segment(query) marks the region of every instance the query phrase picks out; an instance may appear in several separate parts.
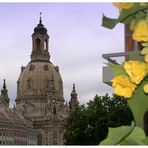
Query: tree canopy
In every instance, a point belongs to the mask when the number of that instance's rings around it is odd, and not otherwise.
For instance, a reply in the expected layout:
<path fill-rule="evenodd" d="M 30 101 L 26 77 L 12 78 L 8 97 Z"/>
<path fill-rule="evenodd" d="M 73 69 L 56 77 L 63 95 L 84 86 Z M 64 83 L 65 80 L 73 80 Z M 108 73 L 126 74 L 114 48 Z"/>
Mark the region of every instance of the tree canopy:
<path fill-rule="evenodd" d="M 107 137 L 108 133 L 108 127 L 117 127 L 123 125 L 130 125 L 132 120 L 134 120 L 133 117 L 132 113 L 127 105 L 127 103 L 125 99 L 121 97 L 117 96 L 109 97 L 108 93 L 104 96 L 100 96 L 96 95 L 93 100 L 89 101 L 86 105 L 82 105 L 76 108 L 70 115 L 67 119 L 67 126 L 66 131 L 64 136 L 65 138 L 65 144 L 68 145 L 98 145 L 101 141 Z"/>

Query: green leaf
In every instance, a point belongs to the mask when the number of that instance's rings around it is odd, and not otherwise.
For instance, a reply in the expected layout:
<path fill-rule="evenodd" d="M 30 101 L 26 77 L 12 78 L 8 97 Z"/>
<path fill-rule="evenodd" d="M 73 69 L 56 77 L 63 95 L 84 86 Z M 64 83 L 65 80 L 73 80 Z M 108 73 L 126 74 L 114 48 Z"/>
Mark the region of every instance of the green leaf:
<path fill-rule="evenodd" d="M 145 47 L 147 47 L 148 46 L 148 42 L 143 43 L 141 45 Z"/>
<path fill-rule="evenodd" d="M 108 137 L 99 144 L 101 145 L 114 145 L 118 144 L 126 137 L 131 133 L 135 125 L 135 124 L 136 123 L 132 122 L 131 126 L 123 126 L 115 128 L 109 128 L 109 130 Z"/>
<path fill-rule="evenodd" d="M 148 47 L 146 47 L 142 49 L 141 54 L 145 55 L 148 54 Z"/>
<path fill-rule="evenodd" d="M 134 31 L 136 23 L 136 20 L 134 18 L 130 23 L 130 30 L 133 31 Z"/>
<path fill-rule="evenodd" d="M 144 60 L 144 56 L 140 54 L 135 52 L 131 52 L 130 54 L 129 52 L 129 60 L 138 60 L 143 62 Z"/>
<path fill-rule="evenodd" d="M 124 75 L 127 75 L 126 71 L 124 69 L 123 65 L 119 65 L 110 63 L 106 65 L 110 66 L 108 67 L 111 68 L 112 72 L 113 70 L 114 76 Z"/>
<path fill-rule="evenodd" d="M 148 137 L 146 137 L 143 141 L 147 146 L 148 144 Z"/>
<path fill-rule="evenodd" d="M 129 17 L 137 15 L 137 13 L 141 13 L 139 12 L 144 10 L 147 9 L 148 9 L 148 6 L 142 6 L 138 4 L 135 4 L 135 6 L 128 9 L 125 9 L 120 12 L 120 15 L 118 19 L 119 22 L 124 23 L 125 20 Z"/>
<path fill-rule="evenodd" d="M 124 24 L 131 22 L 129 21 L 133 20 L 133 16 L 134 18 L 137 14 L 138 13 L 141 11 L 148 9 L 148 6 L 138 5 L 140 4 L 135 4 L 135 6 L 128 9 L 125 9 L 121 11 L 119 17 L 116 19 L 112 19 L 105 16 L 103 16 L 102 21 L 103 22 L 102 25 L 103 26 L 107 28 L 112 29 L 119 23 L 126 23 Z M 140 17 L 144 17 L 142 16 L 138 16 L 138 18 Z"/>
<path fill-rule="evenodd" d="M 128 17 L 124 20 L 124 24 L 129 24 L 131 21 L 132 23 L 133 17 L 134 16 L 130 16 Z"/>
<path fill-rule="evenodd" d="M 107 28 L 110 29 L 114 28 L 117 23 L 118 23 L 118 19 L 112 19 L 107 17 L 103 15 L 102 22 L 102 26 Z"/>
<path fill-rule="evenodd" d="M 144 141 L 146 138 L 144 131 L 140 128 L 136 126 L 137 127 L 134 127 L 133 131 L 122 141 L 121 141 L 120 145 L 146 145 L 146 142 Z"/>
<path fill-rule="evenodd" d="M 133 113 L 136 123 L 136 125 L 141 126 L 145 112 L 148 110 L 148 95 L 144 93 L 143 88 L 143 87 L 147 82 L 148 84 L 148 79 L 144 79 L 142 83 L 139 85 L 138 86 L 136 90 L 135 91 L 135 92 L 132 97 L 131 100 L 129 100 L 127 101 L 129 106 Z"/>
<path fill-rule="evenodd" d="M 140 11 L 140 12 L 137 13 L 135 19 L 136 17 L 136 23 L 143 19 L 146 19 L 146 14 L 145 13 Z"/>

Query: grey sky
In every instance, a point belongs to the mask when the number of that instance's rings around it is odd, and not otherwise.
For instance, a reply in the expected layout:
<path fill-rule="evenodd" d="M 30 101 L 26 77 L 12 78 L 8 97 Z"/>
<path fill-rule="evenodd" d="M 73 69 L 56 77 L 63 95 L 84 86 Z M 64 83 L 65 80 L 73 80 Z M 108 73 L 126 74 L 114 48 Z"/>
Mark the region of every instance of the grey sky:
<path fill-rule="evenodd" d="M 23 64 L 24 67 L 30 60 L 30 56 L 32 48 L 32 40 L 31 36 L 33 32 L 34 27 L 38 24 L 39 16 L 39 12 L 43 12 L 43 23 L 48 30 L 48 33 L 50 37 L 49 44 L 49 50 L 51 57 L 51 62 L 55 65 L 59 66 L 61 75 L 63 79 L 64 87 L 64 97 L 67 102 L 70 98 L 70 94 L 72 89 L 72 84 L 75 82 L 79 100 L 81 104 L 87 102 L 95 96 L 95 94 L 102 95 L 108 93 L 112 93 L 112 88 L 102 83 L 102 67 L 106 61 L 102 59 L 102 54 L 105 53 L 116 52 L 120 52 L 124 50 L 123 32 L 124 32 L 122 25 L 118 25 L 115 29 L 111 30 L 101 27 L 101 21 L 103 13 L 107 16 L 116 18 L 118 15 L 118 10 L 110 3 L 105 3 L 20 3 L 0 3 L 0 50 L 0 88 L 2 87 L 3 79 L 6 78 L 7 87 L 9 92 L 9 96 L 11 99 L 11 106 L 16 98 L 16 83 L 20 73 L 20 68 Z"/>

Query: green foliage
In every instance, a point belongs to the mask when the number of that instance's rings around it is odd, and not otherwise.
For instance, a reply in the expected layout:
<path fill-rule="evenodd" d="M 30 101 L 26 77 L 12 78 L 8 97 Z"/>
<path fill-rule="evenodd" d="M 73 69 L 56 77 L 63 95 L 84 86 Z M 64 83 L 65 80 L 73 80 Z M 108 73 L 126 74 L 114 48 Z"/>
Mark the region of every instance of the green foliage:
<path fill-rule="evenodd" d="M 109 132 L 108 136 L 105 140 L 100 143 L 100 145 L 112 145 L 119 144 L 126 136 L 127 138 L 128 133 L 129 135 L 133 129 L 135 125 L 135 124 L 136 123 L 132 122 L 131 126 L 124 126 L 113 128 L 109 128 Z"/>
<path fill-rule="evenodd" d="M 129 60 L 134 60 L 143 61 L 144 63 L 144 56 L 135 52 L 131 52 L 130 54 L 129 52 Z"/>
<path fill-rule="evenodd" d="M 114 76 L 124 75 L 128 75 L 127 74 L 123 66 L 123 65 L 114 64 L 110 63 L 107 64 L 109 68 L 112 68 L 110 69 L 114 72 Z"/>
<path fill-rule="evenodd" d="M 128 9 L 126 9 L 122 10 L 118 19 L 118 23 L 119 22 L 127 24 L 130 23 L 130 22 L 133 18 L 134 17 L 139 16 L 139 13 L 141 14 L 140 10 L 141 11 L 142 10 L 143 11 L 147 9 L 148 7 L 147 6 L 143 6 L 137 3 L 136 5 L 135 3 L 135 6 Z M 131 19 L 131 20 L 127 22 L 126 20 L 130 17 L 132 18 Z M 140 17 L 137 17 L 138 20 Z M 142 16 L 140 15 L 142 18 L 143 16 L 142 14 Z M 132 17 L 130 16 L 134 16 Z"/>
<path fill-rule="evenodd" d="M 130 126 L 123 126 L 116 128 L 111 128 L 110 127 L 108 136 L 101 144 L 113 145 L 117 144 L 124 145 L 143 145 L 148 144 L 148 138 L 145 137 L 144 131 L 140 128 L 137 126 L 141 126 L 142 122 L 145 112 L 147 112 L 148 108 L 148 94 L 145 94 L 143 90 L 143 86 L 148 82 L 148 77 L 146 76 L 142 82 L 138 85 L 134 93 L 128 102 L 128 105 L 133 113 L 136 125 L 132 123 Z M 140 20 L 147 20 L 148 8 L 148 7 L 147 3 L 133 3 L 134 5 L 130 8 L 126 9 L 122 9 L 118 18 L 116 19 L 112 19 L 105 16 L 103 16 L 102 25 L 103 26 L 110 29 L 114 28 L 118 23 L 129 24 L 131 31 L 134 31 L 135 27 Z M 122 65 L 109 64 L 111 65 L 107 65 L 112 69 L 115 74 L 115 76 L 121 75 L 125 75 L 125 72 Z M 129 60 L 136 60 L 145 62 L 144 61 L 144 56 L 136 53 L 131 53 L 129 56 Z M 145 43 L 141 43 L 141 45 L 145 47 L 142 51 L 142 54 L 147 54 L 147 50 L 148 44 L 147 42 Z"/>
<path fill-rule="evenodd" d="M 127 24 L 131 22 L 133 19 L 133 17 L 136 18 L 136 22 L 140 19 L 147 16 L 146 15 L 145 13 L 141 13 L 140 10 L 144 11 L 147 10 L 148 7 L 146 6 L 141 5 L 138 3 L 136 4 L 135 5 L 135 6 L 128 9 L 125 9 L 121 11 L 119 17 L 116 19 L 112 19 L 107 17 L 103 15 L 102 22 L 102 26 L 108 28 L 108 29 L 112 29 L 119 23 L 123 23 Z"/>
<path fill-rule="evenodd" d="M 145 78 L 141 84 L 139 85 L 135 91 L 135 92 L 132 97 L 132 99 L 128 101 L 128 104 L 133 113 L 135 120 L 137 125 L 140 126 L 141 124 L 145 113 L 148 109 L 148 94 L 145 94 L 143 90 L 143 86 L 148 82 L 148 79 Z"/>
<path fill-rule="evenodd" d="M 114 95 L 112 98 L 108 99 L 107 100 L 106 108 L 107 110 L 108 123 L 108 127 L 118 127 L 124 125 L 131 125 L 131 121 L 134 120 L 133 114 L 132 113 L 130 109 L 127 104 L 127 102 L 124 97 L 119 97 L 121 96 Z"/>
<path fill-rule="evenodd" d="M 106 137 L 107 137 L 108 129 L 104 123 L 106 123 L 107 118 L 105 115 L 105 111 L 101 104 L 101 101 L 100 97 L 96 96 L 94 99 L 94 101 L 90 101 L 86 108 L 84 105 L 77 108 L 72 112 L 67 120 L 67 127 L 65 135 L 66 142 L 64 143 L 67 145 L 96 145 L 102 140 Z"/>
<path fill-rule="evenodd" d="M 70 115 L 67 120 L 67 128 L 65 134 L 65 144 L 68 145 L 98 145 L 101 141 L 107 137 L 108 131 L 108 127 L 117 127 L 123 125 L 130 125 L 132 120 L 133 120 L 133 116 L 130 110 L 127 105 L 127 102 L 122 98 L 117 96 L 113 96 L 112 98 L 107 95 L 101 97 L 96 95 L 93 100 L 88 102 L 86 106 L 81 106 L 75 109 Z"/>
<path fill-rule="evenodd" d="M 148 144 L 148 137 L 146 137 L 143 141 L 147 146 Z"/>
<path fill-rule="evenodd" d="M 103 14 L 102 25 L 102 26 L 107 28 L 110 29 L 114 28 L 118 22 L 118 19 L 113 19 L 109 18 L 104 15 Z"/>
<path fill-rule="evenodd" d="M 148 47 L 148 42 L 144 43 L 140 44 L 145 47 Z"/>
<path fill-rule="evenodd" d="M 145 140 L 146 138 L 144 131 L 140 128 L 136 126 L 136 128 L 135 126 L 133 130 L 122 142 L 121 140 L 120 145 L 146 145 L 147 144 L 147 140 Z"/>

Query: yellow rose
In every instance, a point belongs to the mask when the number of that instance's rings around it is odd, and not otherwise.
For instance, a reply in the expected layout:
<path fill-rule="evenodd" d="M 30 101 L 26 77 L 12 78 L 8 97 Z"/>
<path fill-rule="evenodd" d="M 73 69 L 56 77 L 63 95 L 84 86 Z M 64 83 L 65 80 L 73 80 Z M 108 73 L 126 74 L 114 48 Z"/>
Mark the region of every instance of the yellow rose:
<path fill-rule="evenodd" d="M 131 82 L 129 78 L 129 77 L 122 75 L 120 76 L 115 77 L 112 81 L 112 85 L 115 90 L 114 92 L 116 95 L 123 96 L 126 98 L 131 98 L 132 95 L 135 90 L 136 86 L 136 85 Z"/>
<path fill-rule="evenodd" d="M 147 74 L 148 72 L 148 64 L 144 63 L 145 62 L 135 61 L 128 61 L 124 63 L 124 68 L 127 73 L 129 76 L 132 82 L 136 84 L 139 84 Z"/>
<path fill-rule="evenodd" d="M 133 40 L 140 41 L 138 42 L 143 41 L 148 42 L 148 21 L 146 20 L 140 20 L 136 26 L 134 31 L 133 34 Z"/>
<path fill-rule="evenodd" d="M 120 11 L 124 9 L 128 9 L 134 6 L 134 3 L 124 3 L 120 2 L 118 3 L 114 3 L 112 4 L 120 10 Z"/>

